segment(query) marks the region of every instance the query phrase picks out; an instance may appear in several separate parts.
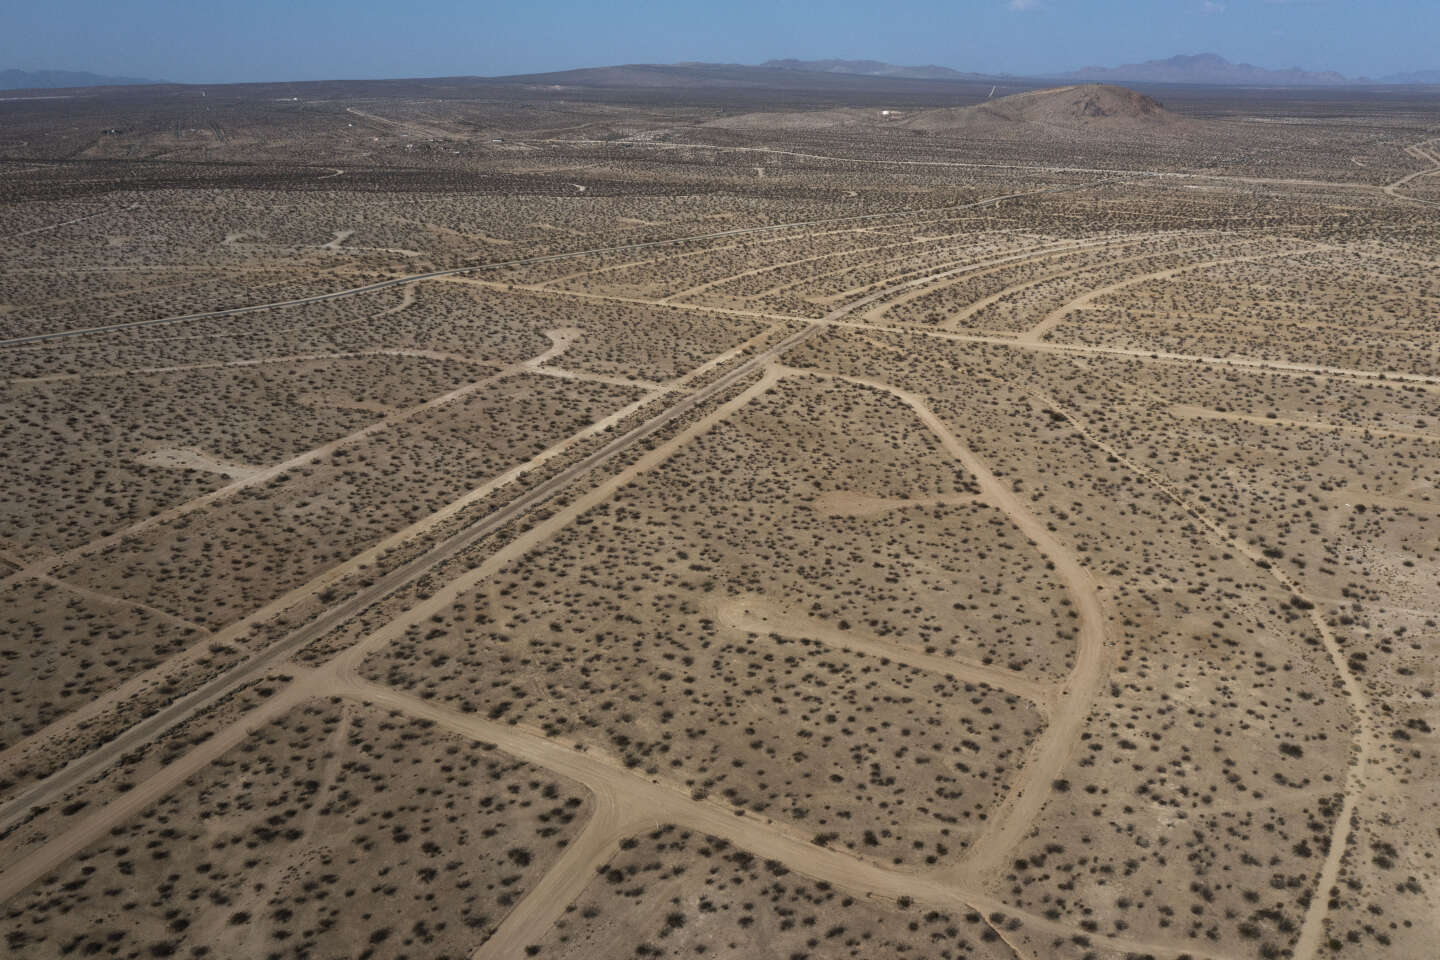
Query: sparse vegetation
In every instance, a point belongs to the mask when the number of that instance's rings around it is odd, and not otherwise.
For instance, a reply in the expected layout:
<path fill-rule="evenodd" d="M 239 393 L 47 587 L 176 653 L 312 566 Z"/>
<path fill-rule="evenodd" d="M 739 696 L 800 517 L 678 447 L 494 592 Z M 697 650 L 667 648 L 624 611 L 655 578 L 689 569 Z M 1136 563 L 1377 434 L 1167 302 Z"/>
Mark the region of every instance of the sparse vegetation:
<path fill-rule="evenodd" d="M 1397 93 L 1358 100 L 1179 92 L 1165 104 L 1087 88 L 1035 93 L 977 113 L 918 87 L 896 117 L 817 93 L 786 102 L 738 88 L 725 104 L 689 92 L 478 87 L 466 81 L 411 97 L 337 89 L 300 101 L 217 87 L 206 105 L 154 91 L 70 100 L 0 102 L 0 257 L 0 440 L 7 497 L 0 509 L 0 906 L 7 956 L 466 956 L 485 943 L 500 957 L 1186 957 L 1429 960 L 1435 942 L 1440 506 L 1440 348 L 1434 116 Z"/>

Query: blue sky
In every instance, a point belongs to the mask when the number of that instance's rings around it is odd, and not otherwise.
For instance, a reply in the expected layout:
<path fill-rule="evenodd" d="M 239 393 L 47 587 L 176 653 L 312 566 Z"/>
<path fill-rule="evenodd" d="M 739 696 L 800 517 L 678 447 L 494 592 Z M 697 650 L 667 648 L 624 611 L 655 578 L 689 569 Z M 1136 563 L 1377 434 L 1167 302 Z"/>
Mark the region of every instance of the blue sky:
<path fill-rule="evenodd" d="M 0 67 L 74 69 L 194 82 L 503 74 L 631 62 L 713 61 L 756 62 L 775 57 L 872 58 L 907 64 L 932 63 L 981 72 L 1035 73 L 1166 57 L 1178 53 L 1216 52 L 1236 61 L 1368 75 L 1440 67 L 1440 3 L 1435 0 L 800 0 L 469 0 L 250 0 L 220 4 L 205 0 L 16 0 L 0 11 Z"/>

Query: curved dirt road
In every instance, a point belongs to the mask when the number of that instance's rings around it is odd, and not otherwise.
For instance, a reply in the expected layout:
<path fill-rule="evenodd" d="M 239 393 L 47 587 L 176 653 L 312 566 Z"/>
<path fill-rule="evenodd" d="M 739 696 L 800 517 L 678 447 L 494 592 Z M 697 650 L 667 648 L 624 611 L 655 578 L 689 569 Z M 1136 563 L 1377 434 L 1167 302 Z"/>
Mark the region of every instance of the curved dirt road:
<path fill-rule="evenodd" d="M 1204 245 L 1177 250 L 1152 252 L 1103 263 L 1059 270 L 1033 279 L 1018 283 L 973 302 L 957 313 L 946 318 L 936 329 L 945 330 L 960 329 L 964 321 L 975 314 L 1007 297 L 1047 282 L 1077 275 L 1086 271 L 1101 269 L 1205 249 Z M 1214 231 L 1201 231 L 1194 236 L 1216 235 Z"/>
<path fill-rule="evenodd" d="M 221 697 L 253 679 L 443 561 L 457 555 L 566 488 L 573 481 L 605 463 L 719 393 L 761 369 L 775 357 L 820 332 L 820 326 L 808 326 L 738 364 L 712 382 L 686 395 L 667 409 L 616 438 L 588 456 L 516 497 L 481 521 L 464 528 L 416 558 L 381 577 L 371 585 L 280 640 L 251 655 L 191 693 L 172 701 L 167 707 L 143 719 L 98 749 L 76 760 L 15 796 L 0 809 L 0 833 L 24 819 L 33 807 L 52 803 L 97 774 L 122 754 L 132 751 Z"/>
<path fill-rule="evenodd" d="M 892 869 L 848 852 L 815 846 L 800 830 L 712 799 L 693 800 L 683 786 L 653 780 L 625 768 L 621 761 L 596 750 L 580 751 L 527 729 L 459 712 L 342 672 L 327 692 L 431 721 L 445 729 L 485 743 L 585 785 L 597 794 L 597 812 L 614 798 L 625 814 L 604 821 L 597 830 L 586 829 L 573 845 L 581 851 L 562 860 L 551 872 L 564 868 L 579 876 L 558 877 L 545 892 L 562 894 L 585 885 L 623 837 L 666 822 L 728 840 L 740 847 L 781 861 L 790 869 L 866 898 L 892 902 L 906 896 L 940 909 L 975 910 L 1020 918 L 1027 927 L 1050 936 L 1072 937 L 1081 930 L 1010 906 L 978 889 L 969 870 L 956 879 L 935 871 L 909 872 Z M 474 956 L 497 960 L 524 956 L 523 947 L 538 939 L 569 902 L 542 897 L 542 883 L 518 903 L 491 941 Z M 1219 958 L 1188 945 L 1151 944 L 1091 934 L 1093 945 L 1123 953 L 1153 954 L 1156 958 Z"/>
<path fill-rule="evenodd" d="M 1179 266 L 1149 273 L 1134 275 L 1121 280 L 1092 290 L 1058 307 L 1029 329 L 1019 335 L 1018 340 L 1031 342 L 1043 340 L 1047 334 L 1076 311 L 1087 307 L 1101 297 L 1151 280 L 1166 280 L 1179 275 L 1218 266 L 1256 261 L 1285 256 L 1297 256 L 1311 250 L 1288 250 L 1270 253 L 1225 258 Z"/>
<path fill-rule="evenodd" d="M 1352 829 L 1351 819 L 1376 745 L 1380 740 L 1372 716 L 1368 694 L 1355 674 L 1347 667 L 1347 655 L 1327 623 L 1320 604 L 1277 564 L 1269 563 L 1258 548 L 1231 534 L 1228 529 L 1183 496 L 1168 479 L 1137 463 L 1096 434 L 1067 407 L 1044 394 L 1033 390 L 1032 395 L 1046 406 L 1060 412 L 1081 437 L 1154 486 L 1229 549 L 1251 561 L 1288 593 L 1309 602 L 1308 615 L 1338 676 L 1353 713 L 1355 726 L 1352 737 L 1353 762 L 1347 766 L 1342 806 L 1336 818 L 1325 857 L 1291 957 L 1295 960 L 1313 960 L 1325 939 L 1324 922 L 1328 913 L 1331 889 L 1337 884 L 1342 860 L 1348 848 Z"/>
<path fill-rule="evenodd" d="M 472 272 L 551 262 L 600 254 L 672 246 L 700 241 L 806 227 L 981 208 L 1000 204 L 1006 200 L 1086 189 L 1112 181 L 1103 180 L 1098 182 L 1063 186 L 993 197 L 967 204 L 890 212 L 865 214 L 735 229 L 671 239 L 641 242 L 458 267 L 403 276 L 345 289 L 311 296 L 204 312 L 0 339 L 0 347 L 16 346 L 143 327 L 233 316 L 265 310 L 324 302 L 411 283 L 420 280 L 456 276 Z"/>
<path fill-rule="evenodd" d="M 945 450 L 970 472 L 982 490 L 983 498 L 1003 513 L 1055 567 L 1055 572 L 1064 584 L 1079 619 L 1075 665 L 1064 682 L 1046 728 L 1033 747 L 1004 803 L 991 812 L 983 830 L 958 863 L 944 871 L 953 878 L 984 876 L 1002 865 L 1010 852 L 1032 828 L 1051 792 L 1051 785 L 1068 763 L 1076 740 L 1107 673 L 1105 621 L 1097 587 L 1082 563 L 1051 534 L 1045 523 L 1030 512 L 1011 488 L 992 473 L 987 464 L 962 443 L 919 395 L 881 381 L 815 371 L 795 371 L 819 377 L 841 380 L 890 393 L 907 404 L 937 437 Z"/>
<path fill-rule="evenodd" d="M 1430 152 L 1426 147 L 1437 141 L 1429 140 L 1407 147 L 1407 152 L 1419 159 L 1434 164 L 1434 167 L 1411 173 L 1382 188 L 1386 194 L 1396 199 L 1433 206 L 1440 206 L 1440 201 L 1410 196 L 1399 192 L 1399 188 L 1419 178 L 1440 175 L 1440 157 Z"/>

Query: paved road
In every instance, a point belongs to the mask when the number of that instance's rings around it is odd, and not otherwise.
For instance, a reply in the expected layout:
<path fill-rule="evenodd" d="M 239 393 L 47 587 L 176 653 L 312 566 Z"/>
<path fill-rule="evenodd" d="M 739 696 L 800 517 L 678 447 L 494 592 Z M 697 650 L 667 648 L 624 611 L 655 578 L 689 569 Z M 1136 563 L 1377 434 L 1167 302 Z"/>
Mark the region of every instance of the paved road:
<path fill-rule="evenodd" d="M 325 611 L 320 617 L 240 662 L 205 684 L 131 727 L 112 740 L 28 788 L 0 808 L 0 834 L 23 821 L 34 807 L 51 804 L 103 771 L 113 761 L 139 747 L 243 685 L 259 678 L 309 643 L 320 638 L 397 589 L 458 554 L 560 492 L 569 484 L 763 367 L 767 363 L 826 328 L 812 324 L 735 366 L 711 383 L 688 394 L 661 413 L 613 439 L 597 451 L 518 496 L 482 520 L 454 534 L 421 555 L 390 572 L 359 593 Z"/>

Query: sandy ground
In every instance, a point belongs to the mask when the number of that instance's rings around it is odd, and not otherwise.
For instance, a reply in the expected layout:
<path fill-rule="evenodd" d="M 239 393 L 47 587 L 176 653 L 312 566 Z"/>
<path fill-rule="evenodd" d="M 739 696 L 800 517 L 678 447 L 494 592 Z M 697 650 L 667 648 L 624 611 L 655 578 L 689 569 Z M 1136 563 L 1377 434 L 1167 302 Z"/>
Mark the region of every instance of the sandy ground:
<path fill-rule="evenodd" d="M 63 827 L 0 875 L 0 902 L 13 900 L 118 828 L 139 819 L 192 778 L 229 755 L 255 731 L 302 704 L 336 698 L 419 719 L 467 740 L 493 745 L 516 758 L 582 785 L 593 797 L 593 813 L 559 859 L 513 905 L 475 957 L 518 958 L 580 898 L 597 871 L 614 856 L 625 838 L 669 823 L 725 840 L 775 860 L 807 878 L 898 908 L 912 902 L 939 910 L 978 911 L 1017 957 L 1040 960 L 1049 941 L 1122 954 L 1235 960 L 1231 952 L 1177 935 L 1172 939 L 1075 925 L 1061 911 L 1018 910 L 1004 888 L 1021 872 L 1044 865 L 1014 864 L 1017 851 L 1062 803 L 1080 810 L 1093 804 L 1093 817 L 1121 835 L 1119 807 L 1152 809 L 1146 794 L 1124 778 L 1147 773 L 1139 744 L 1136 763 L 1115 769 L 1115 799 L 1056 796 L 1069 791 L 1067 775 L 1089 759 L 1091 737 L 1125 738 L 1118 713 L 1107 732 L 1094 717 L 1105 689 L 1143 680 L 1169 698 L 1168 677 L 1147 661 L 1141 666 L 1129 660 L 1133 633 L 1188 632 L 1203 640 L 1203 617 L 1137 625 L 1120 614 L 1114 587 L 1123 566 L 1144 567 L 1149 557 L 1101 557 L 1072 528 L 1090 520 L 1076 478 L 1046 476 L 1044 463 L 1026 472 L 1001 450 L 998 454 L 984 423 L 959 424 L 943 415 L 944 389 L 938 395 L 912 387 L 924 374 L 918 362 L 891 368 L 891 377 L 787 364 L 825 334 L 869 344 L 879 355 L 883 334 L 897 333 L 972 351 L 954 362 L 983 364 L 990 351 L 1001 351 L 1014 365 L 974 378 L 976 394 L 999 405 L 1005 385 L 1023 394 L 1020 406 L 1034 405 L 1032 432 L 1108 464 L 1145 491 L 1130 501 L 1135 515 L 1155 504 L 1178 511 L 1199 542 L 1264 583 L 1266 595 L 1289 598 L 1269 615 L 1298 623 L 1317 638 L 1313 656 L 1323 662 L 1326 692 L 1346 717 L 1343 743 L 1297 742 L 1293 756 L 1334 749 L 1346 758 L 1323 781 L 1285 784 L 1298 803 L 1337 798 L 1324 843 L 1311 851 L 1302 836 L 1306 875 L 1278 886 L 1312 891 L 1283 951 L 1296 960 L 1315 960 L 1335 947 L 1342 898 L 1350 898 L 1367 859 L 1377 865 L 1409 854 L 1370 833 L 1391 825 L 1389 809 L 1414 819 L 1419 806 L 1402 806 L 1434 783 L 1426 738 L 1435 711 L 1422 687 L 1419 696 L 1380 697 L 1355 640 L 1357 617 L 1435 615 L 1423 591 L 1407 589 L 1406 571 L 1417 568 L 1433 581 L 1433 531 L 1407 526 L 1397 538 L 1412 553 L 1379 554 L 1373 568 L 1385 571 L 1362 586 L 1390 606 L 1363 608 L 1349 586 L 1339 599 L 1311 587 L 1318 575 L 1251 531 L 1290 508 L 1294 527 L 1317 538 L 1320 520 L 1353 528 L 1372 519 L 1354 508 L 1342 517 L 1315 517 L 1323 498 L 1350 506 L 1350 492 L 1325 489 L 1326 497 L 1267 507 L 1262 495 L 1286 481 L 1250 478 L 1252 515 L 1238 515 L 1199 489 L 1200 478 L 1180 476 L 1159 449 L 1144 451 L 1107 420 L 1103 404 L 1089 404 L 1083 366 L 1065 376 L 1040 363 L 1102 359 L 1193 384 L 1209 377 L 1272 384 L 1313 382 L 1409 391 L 1401 396 L 1405 409 L 1416 408 L 1414 426 L 1374 429 L 1324 418 L 1324 395 L 1312 400 L 1317 416 L 1273 415 L 1172 402 L 1132 384 L 1106 383 L 1131 404 L 1143 397 L 1154 407 L 1144 413 L 1170 430 L 1236 423 L 1275 429 L 1288 445 L 1275 458 L 1284 467 L 1308 458 L 1318 472 L 1323 458 L 1367 460 L 1362 447 L 1317 446 L 1382 440 L 1420 445 L 1438 439 L 1426 420 L 1440 372 L 1338 366 L 1246 354 L 1242 343 L 1233 356 L 1055 341 L 1048 338 L 1077 314 L 1138 287 L 1204 270 L 1274 266 L 1278 262 L 1340 247 L 1290 237 L 1284 249 L 1208 259 L 1213 231 L 1139 233 L 1087 238 L 1042 237 L 1020 252 L 914 261 L 903 248 L 920 240 L 863 247 L 888 274 L 812 295 L 808 319 L 756 300 L 728 304 L 689 302 L 771 268 L 747 266 L 655 298 L 605 292 L 604 282 L 614 264 L 530 283 L 465 276 L 474 266 L 403 275 L 285 304 L 321 302 L 403 284 L 404 300 L 389 315 L 415 305 L 418 283 L 529 292 L 567 306 L 576 317 L 574 326 L 549 327 L 547 351 L 519 362 L 486 365 L 485 377 L 383 416 L 355 433 L 270 465 L 252 465 L 217 458 L 202 447 L 152 446 L 136 458 L 145 465 L 224 476 L 230 482 L 201 496 L 31 564 L 11 563 L 0 586 L 29 580 L 52 582 L 98 604 L 128 604 L 185 627 L 195 626 L 149 603 L 53 580 L 57 569 L 229 499 L 262 494 L 265 485 L 356 440 L 400 430 L 423 414 L 518 373 L 633 387 L 644 392 L 627 405 L 500 475 L 479 478 L 465 492 L 382 542 L 329 568 L 232 626 L 206 636 L 162 666 L 203 658 L 209 645 L 232 642 L 260 625 L 279 626 L 270 642 L 38 784 L 23 789 L 0 808 L 0 827 L 11 829 L 36 807 L 62 805 L 83 793 L 86 781 L 266 672 L 282 668 L 292 679 L 278 694 L 147 775 L 117 798 L 81 807 Z M 470 713 L 373 681 L 362 672 L 367 658 L 444 620 L 478 585 L 507 576 L 518 559 L 543 555 L 554 538 L 591 510 L 620 501 L 616 496 L 789 378 L 839 381 L 904 403 L 944 453 L 981 491 L 972 497 L 884 497 L 856 493 L 825 494 L 812 504 L 815 514 L 830 521 L 866 518 L 892 525 L 897 552 L 904 547 L 905 522 L 916 506 L 983 504 L 1009 523 L 1060 584 L 1075 624 L 1073 667 L 1056 683 L 988 663 L 918 651 L 867 631 L 833 627 L 807 612 L 753 594 L 718 596 L 701 601 L 707 620 L 746 633 L 818 640 L 825 647 L 897 663 L 1024 697 L 1046 720 L 1004 796 L 960 855 L 928 867 L 898 866 L 864 851 L 829 848 L 793 821 L 692 790 L 666 775 L 651 775 L 623 757 L 623 748 L 584 747 L 518 722 Z M 735 316 L 774 322 L 756 338 L 723 351 L 714 351 L 705 364 L 669 381 L 565 369 L 564 353 L 585 335 L 586 310 L 615 309 L 616 304 L 660 305 L 697 316 Z M 1435 201 L 1406 195 L 1405 189 L 1440 172 L 1440 159 L 1428 140 L 1407 147 L 1413 159 L 1433 165 L 1383 186 L 1286 178 L 1133 172 L 1041 165 L 1026 169 L 1105 178 L 995 194 L 981 201 L 942 209 L 989 209 L 1007 202 L 1076 201 L 1076 195 L 1105 186 L 1117 192 L 1151 179 L 1197 180 L 1225 186 L 1329 190 L 1403 208 Z M 817 237 L 935 213 L 935 206 L 898 212 L 790 219 L 783 223 L 592 248 L 483 265 L 488 270 L 627 253 L 664 265 L 666 256 L 651 256 L 658 248 L 723 241 L 712 250 L 763 242 L 772 231 L 808 231 Z M 1115 275 L 1031 320 L 1017 335 L 961 332 L 953 327 L 1008 294 L 1092 268 L 1067 269 L 1064 258 L 1084 251 L 1113 250 L 1126 254 L 1105 264 Z M 1040 266 L 1039 279 L 1029 278 L 965 306 L 939 327 L 887 321 L 885 312 L 950 283 L 1012 266 Z M 164 676 L 158 667 L 97 698 L 0 756 L 9 762 L 74 733 Z M 1370 508 L 1402 509 L 1413 502 L 1393 490 L 1424 494 L 1431 481 L 1419 456 L 1382 455 Z M 359 353 L 290 354 L 262 359 L 151 367 L 177 371 L 393 353 L 472 363 L 462 353 L 409 347 Z M 403 563 L 373 578 L 354 594 L 324 601 L 313 617 L 294 624 L 282 619 L 333 585 L 363 576 L 388 553 L 404 547 L 418 551 Z M 1161 238 L 1199 241 L 1174 252 L 1203 257 L 1158 271 L 1144 268 L 1129 248 Z M 390 118 L 350 108 L 350 113 L 404 138 L 450 138 L 455 131 L 428 121 Z M 289 658 L 334 630 L 363 621 L 358 641 L 302 667 Z M 807 151 L 745 147 L 789 159 L 882 166 L 910 163 L 903 160 L 834 157 Z M 1255 724 L 1273 729 L 1303 715 L 1307 707 L 1289 701 L 1276 707 L 1258 695 L 1245 705 L 1275 711 Z M 1294 665 L 1234 664 L 1216 683 L 1231 687 Z M 1149 570 L 1130 571 L 1122 589 L 1172 594 L 1187 585 L 1151 583 Z M 502 491 L 514 495 L 458 531 L 450 524 L 467 509 Z M 1416 649 L 1432 638 L 1433 619 L 1410 635 L 1394 629 L 1366 657 L 1415 637 Z M 276 304 L 162 318 L 145 324 L 196 321 L 260 311 Z M 357 230 L 324 228 L 334 238 L 322 248 L 336 255 L 356 254 L 348 242 Z M 55 337 L 83 339 L 129 328 L 131 322 L 88 329 L 55 329 Z M 1235 771 L 1269 788 L 1268 780 L 1286 780 L 1283 761 L 1273 770 Z M 1203 693 L 1179 693 L 1191 707 L 1186 722 L 1204 722 Z M 915 165 L 954 170 L 1005 165 L 919 160 Z M 137 370 L 38 378 L 93 380 L 96 384 Z M 1261 798 L 1213 810 L 1213 815 L 1253 812 Z M 503 529 L 514 534 L 486 553 L 469 552 Z M 102 213 L 23 231 L 30 235 L 108 215 Z M 565 202 L 592 203 L 595 193 L 580 183 Z M 823 251 L 775 266 L 803 267 L 830 256 Z M 713 150 L 718 155 L 733 149 L 653 144 L 658 154 L 675 148 Z M 1053 492 L 1069 480 L 1077 491 L 1069 504 Z M 762 296 L 792 295 L 798 284 L 778 284 Z M 531 212 L 537 221 L 562 222 L 555 210 Z M 1415 895 L 1433 906 L 1434 876 L 1424 875 L 1430 890 Z M 1405 280 L 1423 285 L 1426 258 L 1410 261 L 1423 272 Z M 246 231 L 229 231 L 223 245 L 236 246 Z M 595 283 L 599 289 L 565 289 L 563 282 Z M 1170 735 L 1174 722 L 1155 722 L 1153 731 Z M 1131 899 L 1123 885 L 1100 895 Z M 546 589 L 546 583 L 512 584 L 507 589 Z M 1214 443 L 1213 434 L 1196 433 L 1194 444 Z M 650 710 L 664 705 L 632 703 L 625 710 Z M 1398 782 L 1392 798 L 1382 788 L 1392 776 Z M 1013 373 L 1033 361 L 1031 379 Z M 566 464 L 534 479 L 551 461 Z M 1229 584 L 1238 597 L 1250 584 Z M 907 723 L 901 706 L 892 721 Z"/>

